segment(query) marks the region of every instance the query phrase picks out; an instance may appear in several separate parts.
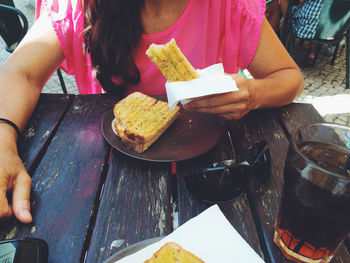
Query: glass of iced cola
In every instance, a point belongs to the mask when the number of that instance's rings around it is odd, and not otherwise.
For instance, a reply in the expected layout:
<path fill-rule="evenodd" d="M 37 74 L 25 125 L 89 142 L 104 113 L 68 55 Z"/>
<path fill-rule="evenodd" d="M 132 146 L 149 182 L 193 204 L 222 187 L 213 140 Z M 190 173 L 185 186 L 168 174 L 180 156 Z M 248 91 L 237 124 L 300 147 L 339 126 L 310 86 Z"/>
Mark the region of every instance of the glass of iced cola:
<path fill-rule="evenodd" d="M 284 171 L 284 182 L 281 201 L 274 236 L 274 242 L 282 251 L 286 258 L 299 262 L 325 263 L 330 262 L 337 249 L 350 232 L 350 127 L 329 123 L 313 123 L 299 127 L 293 131 L 291 138 Z"/>

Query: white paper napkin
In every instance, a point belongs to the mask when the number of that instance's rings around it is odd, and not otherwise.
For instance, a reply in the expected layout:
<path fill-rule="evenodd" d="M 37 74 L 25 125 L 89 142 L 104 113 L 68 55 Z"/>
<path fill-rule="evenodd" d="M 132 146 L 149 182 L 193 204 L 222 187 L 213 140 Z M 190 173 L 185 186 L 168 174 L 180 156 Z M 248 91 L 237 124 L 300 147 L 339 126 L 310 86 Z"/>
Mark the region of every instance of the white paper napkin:
<path fill-rule="evenodd" d="M 224 70 L 222 63 L 218 64 L 215 64 L 202 70 L 198 69 L 196 70 L 201 78 L 199 78 L 188 81 L 166 82 L 165 86 L 167 94 L 169 109 L 172 111 L 180 100 L 183 104 L 190 101 L 191 98 L 194 98 L 208 95 L 224 93 L 238 90 L 235 82 L 231 76 L 225 75 Z"/>
<path fill-rule="evenodd" d="M 184 248 L 203 260 L 206 263 L 232 263 L 262 263 L 264 262 L 258 255 L 230 224 L 217 205 L 214 205 L 209 208 L 197 216 L 193 218 L 175 230 L 162 240 L 116 262 L 119 263 L 133 263 L 137 262 L 142 263 L 147 259 L 148 259 L 163 245 L 167 242 L 172 241 L 177 243 Z"/>

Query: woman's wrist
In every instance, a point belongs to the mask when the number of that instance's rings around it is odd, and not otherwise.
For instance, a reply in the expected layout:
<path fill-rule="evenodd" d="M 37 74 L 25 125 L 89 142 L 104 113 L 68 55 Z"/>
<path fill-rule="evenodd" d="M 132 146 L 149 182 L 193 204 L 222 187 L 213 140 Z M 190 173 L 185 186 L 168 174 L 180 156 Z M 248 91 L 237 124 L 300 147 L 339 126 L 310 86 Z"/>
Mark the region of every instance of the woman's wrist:
<path fill-rule="evenodd" d="M 17 153 L 17 137 L 18 137 L 17 133 L 15 129 L 9 125 L 5 123 L 1 123 L 0 121 L 0 150 L 5 149 L 11 150 Z"/>
<path fill-rule="evenodd" d="M 22 133 L 17 125 L 12 121 L 6 118 L 0 118 L 0 123 L 4 123 L 10 126 L 16 131 L 17 135 L 17 141 L 22 139 Z"/>
<path fill-rule="evenodd" d="M 253 103 L 252 108 L 253 109 L 255 110 L 256 109 L 262 108 L 265 95 L 262 91 L 261 85 L 259 85 L 259 81 L 254 79 L 248 79 L 247 81 L 249 82 L 248 87 L 252 103 Z"/>

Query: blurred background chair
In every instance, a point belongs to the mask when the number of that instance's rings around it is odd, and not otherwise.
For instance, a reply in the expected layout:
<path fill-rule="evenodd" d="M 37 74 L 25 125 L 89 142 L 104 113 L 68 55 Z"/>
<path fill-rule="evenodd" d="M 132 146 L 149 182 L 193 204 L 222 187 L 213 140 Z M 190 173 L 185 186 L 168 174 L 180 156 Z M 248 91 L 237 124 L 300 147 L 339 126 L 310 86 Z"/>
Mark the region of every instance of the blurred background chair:
<path fill-rule="evenodd" d="M 15 8 L 14 4 L 12 0 L 0 0 L 0 35 L 3 39 L 6 45 L 6 50 L 11 53 L 12 53 L 22 39 L 28 31 L 28 21 L 26 17 L 19 9 Z M 63 93 L 67 94 L 67 91 L 61 70 L 58 67 L 57 72 L 62 89 Z"/>
<path fill-rule="evenodd" d="M 345 37 L 346 47 L 346 89 L 350 88 L 349 87 L 350 53 L 350 0 L 324 0 L 322 9 L 316 29 L 316 32 L 314 37 L 310 39 L 305 39 L 318 45 L 314 61 L 315 62 L 319 53 L 321 45 L 326 45 L 335 46 L 331 61 L 332 66 L 333 65 L 339 48 L 340 43 Z M 292 24 L 292 6 L 296 2 L 293 0 L 289 0 L 288 9 L 281 35 L 281 41 L 286 45 L 288 42 L 288 50 L 291 56 L 294 58 L 294 42 L 296 38 L 301 38 L 293 31 Z"/>

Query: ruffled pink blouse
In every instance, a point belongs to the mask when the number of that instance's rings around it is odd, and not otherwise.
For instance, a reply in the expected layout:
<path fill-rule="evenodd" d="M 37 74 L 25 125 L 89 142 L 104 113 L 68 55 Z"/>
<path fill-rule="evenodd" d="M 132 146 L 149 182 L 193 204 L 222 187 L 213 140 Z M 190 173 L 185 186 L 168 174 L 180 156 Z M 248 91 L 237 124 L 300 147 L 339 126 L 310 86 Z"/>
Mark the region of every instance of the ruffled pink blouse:
<path fill-rule="evenodd" d="M 151 60 L 146 56 L 145 52 L 151 43 L 164 44 L 174 38 L 184 54 L 195 68 L 204 68 L 216 63 L 223 63 L 226 73 L 237 73 L 238 70 L 247 68 L 255 53 L 258 44 L 261 26 L 265 10 L 265 0 L 190 0 L 184 12 L 170 28 L 155 34 L 143 34 L 135 55 L 135 61 L 141 75 L 141 81 L 136 85 L 128 86 L 127 94 L 137 90 L 150 95 L 165 95 L 165 84 L 166 80 Z M 65 56 L 61 68 L 69 74 L 75 75 L 76 83 L 80 94 L 94 94 L 104 92 L 98 81 L 94 77 L 90 56 L 84 54 L 82 47 L 83 41 L 81 34 L 84 27 L 84 17 L 79 0 L 37 0 L 37 14 L 46 14 L 50 19 Z"/>

